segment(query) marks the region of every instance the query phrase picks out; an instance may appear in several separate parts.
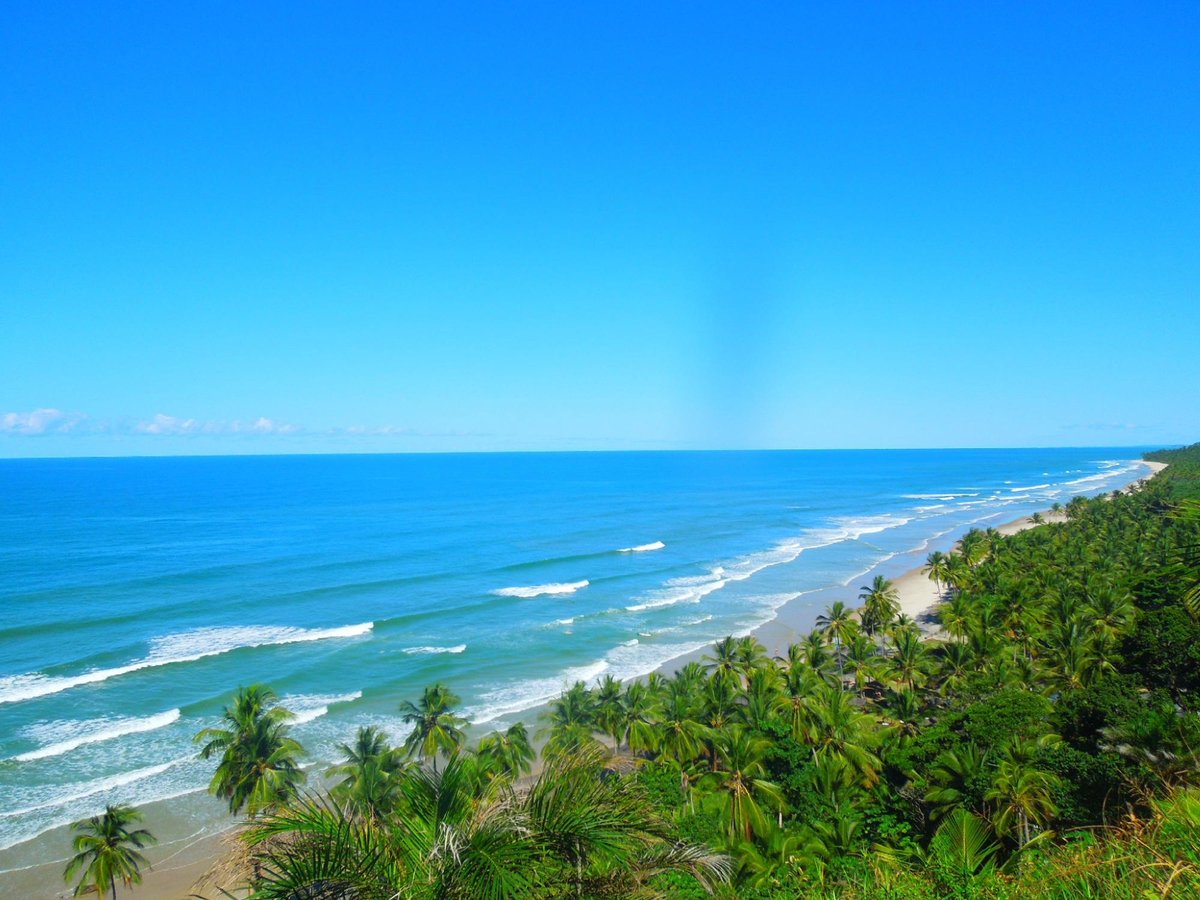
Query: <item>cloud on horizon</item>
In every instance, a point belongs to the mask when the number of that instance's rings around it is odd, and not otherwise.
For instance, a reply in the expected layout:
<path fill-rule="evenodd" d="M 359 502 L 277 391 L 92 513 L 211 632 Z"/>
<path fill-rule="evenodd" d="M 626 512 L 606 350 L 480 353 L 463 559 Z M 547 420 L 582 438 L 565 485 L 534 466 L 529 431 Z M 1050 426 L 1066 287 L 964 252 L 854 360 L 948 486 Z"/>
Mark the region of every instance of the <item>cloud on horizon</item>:
<path fill-rule="evenodd" d="M 60 435 L 93 436 L 97 435 L 163 437 L 274 436 L 294 436 L 350 438 L 392 437 L 415 438 L 479 438 L 493 435 L 467 431 L 446 431 L 430 432 L 392 425 L 370 426 L 357 425 L 314 429 L 261 416 L 252 420 L 209 420 L 158 413 L 149 418 L 100 419 L 80 412 L 66 412 L 53 408 L 41 408 L 26 412 L 8 412 L 0 415 L 0 436 L 31 437 Z"/>
<path fill-rule="evenodd" d="M 48 434 L 64 434 L 76 431 L 81 424 L 89 420 L 83 413 L 67 413 L 54 408 L 40 408 L 27 412 L 9 412 L 0 417 L 0 433 L 32 436 Z"/>

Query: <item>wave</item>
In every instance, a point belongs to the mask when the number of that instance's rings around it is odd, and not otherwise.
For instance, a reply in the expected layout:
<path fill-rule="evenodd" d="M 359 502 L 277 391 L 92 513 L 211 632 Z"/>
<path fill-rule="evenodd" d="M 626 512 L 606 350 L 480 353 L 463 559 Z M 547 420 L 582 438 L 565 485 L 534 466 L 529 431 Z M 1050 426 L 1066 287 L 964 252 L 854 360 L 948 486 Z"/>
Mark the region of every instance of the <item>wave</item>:
<path fill-rule="evenodd" d="M 829 526 L 810 530 L 793 539 L 782 541 L 767 550 L 756 552 L 713 568 L 706 574 L 673 579 L 667 582 L 665 587 L 651 592 L 640 602 L 625 606 L 625 611 L 638 612 L 686 603 L 699 603 L 703 598 L 733 582 L 743 581 L 768 568 L 793 562 L 805 551 L 823 548 L 906 525 L 913 521 L 911 517 L 888 515 L 835 518 Z"/>
<path fill-rule="evenodd" d="M 403 653 L 412 655 L 423 654 L 459 654 L 465 651 L 467 647 L 466 643 L 449 647 L 427 646 L 421 646 L 402 649 Z"/>
<path fill-rule="evenodd" d="M 1010 492 L 1016 493 L 1021 492 L 1047 489 L 1052 487 L 1049 483 L 1045 483 L 1029 486 L 1014 487 L 1010 488 Z"/>
<path fill-rule="evenodd" d="M 464 709 L 462 715 L 476 725 L 490 723 L 502 717 L 546 703 L 556 698 L 564 691 L 577 681 L 583 681 L 590 686 L 594 686 L 609 667 L 607 661 L 599 660 L 583 666 L 568 668 L 551 677 L 524 680 L 512 686 L 491 691 L 483 694 L 478 705 Z"/>
<path fill-rule="evenodd" d="M 560 626 L 569 626 L 573 625 L 575 620 L 574 617 L 565 618 L 556 620 L 550 624 Z"/>
<path fill-rule="evenodd" d="M 290 725 L 302 725 L 313 721 L 327 714 L 331 705 L 352 702 L 362 697 L 362 691 L 356 691 L 349 694 L 339 695 L 294 695 L 281 699 L 281 705 L 293 712 L 294 717 L 291 721 Z"/>
<path fill-rule="evenodd" d="M 581 666 L 564 669 L 555 676 L 525 680 L 483 694 L 478 705 L 462 711 L 476 725 L 492 722 L 503 717 L 539 706 L 553 700 L 577 681 L 582 681 L 590 687 L 596 686 L 604 675 L 611 675 L 621 681 L 627 681 L 648 674 L 669 661 L 707 646 L 708 641 L 679 644 L 634 643 L 626 641 L 609 650 L 603 658 Z"/>
<path fill-rule="evenodd" d="M 0 818 L 9 818 L 58 807 L 71 802 L 111 791 L 117 788 L 159 775 L 178 765 L 196 760 L 195 753 L 168 762 L 85 782 L 72 784 L 53 798 L 44 802 L 19 809 L 0 811 Z"/>
<path fill-rule="evenodd" d="M 194 661 L 241 649 L 362 636 L 369 633 L 374 627 L 373 621 L 360 624 L 324 629 L 309 629 L 287 626 L 219 626 L 203 628 L 155 639 L 148 657 L 122 666 L 94 670 L 74 676 L 49 676 L 42 673 L 32 673 L 0 678 L 0 704 L 24 701 L 39 698 L 84 685 L 98 683 L 144 669 Z"/>
<path fill-rule="evenodd" d="M 661 540 L 649 543 L 621 549 L 616 552 L 623 553 L 636 553 L 652 551 L 664 549 L 666 545 Z"/>
<path fill-rule="evenodd" d="M 181 710 L 177 708 L 157 715 L 140 718 L 122 718 L 83 723 L 58 723 L 67 727 L 82 725 L 101 725 L 101 727 L 49 745 L 12 757 L 13 760 L 24 762 L 62 755 L 84 745 L 106 741 L 128 735 L 151 731 L 170 725 L 180 718 Z"/>
<path fill-rule="evenodd" d="M 529 599 L 545 595 L 559 595 L 570 594 L 588 586 L 591 583 L 587 580 L 565 583 L 553 583 L 529 586 L 506 587 L 491 592 L 494 596 L 511 597 Z"/>

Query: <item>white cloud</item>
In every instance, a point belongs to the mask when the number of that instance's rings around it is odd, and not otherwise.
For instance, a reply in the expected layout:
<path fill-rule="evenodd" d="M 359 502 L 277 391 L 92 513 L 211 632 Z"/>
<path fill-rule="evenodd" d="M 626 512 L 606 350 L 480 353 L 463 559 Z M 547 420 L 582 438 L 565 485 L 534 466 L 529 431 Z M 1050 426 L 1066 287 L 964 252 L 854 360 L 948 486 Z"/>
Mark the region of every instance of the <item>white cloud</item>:
<path fill-rule="evenodd" d="M 89 417 L 79 413 L 68 413 L 52 408 L 40 408 L 27 412 L 9 412 L 0 417 L 0 433 L 22 435 L 65 434 L 75 429 Z"/>
<path fill-rule="evenodd" d="M 152 435 L 233 435 L 244 434 L 267 435 L 288 435 L 300 433 L 304 430 L 295 424 L 277 422 L 264 416 L 250 422 L 244 422 L 240 420 L 200 420 L 193 418 L 182 418 L 159 413 L 149 420 L 137 422 L 133 427 L 134 433 Z"/>

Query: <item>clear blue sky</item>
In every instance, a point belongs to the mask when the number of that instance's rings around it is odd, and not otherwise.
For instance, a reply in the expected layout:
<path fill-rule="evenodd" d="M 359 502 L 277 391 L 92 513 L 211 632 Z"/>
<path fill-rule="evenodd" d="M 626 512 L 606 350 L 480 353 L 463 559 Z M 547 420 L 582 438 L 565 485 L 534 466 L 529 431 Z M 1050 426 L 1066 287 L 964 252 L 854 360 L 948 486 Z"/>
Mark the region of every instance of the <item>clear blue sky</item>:
<path fill-rule="evenodd" d="M 12 1 L 0 14 L 0 456 L 243 452 L 732 447 L 873 447 L 1156 444 L 1200 439 L 1200 4 L 701 4 L 31 3 Z"/>

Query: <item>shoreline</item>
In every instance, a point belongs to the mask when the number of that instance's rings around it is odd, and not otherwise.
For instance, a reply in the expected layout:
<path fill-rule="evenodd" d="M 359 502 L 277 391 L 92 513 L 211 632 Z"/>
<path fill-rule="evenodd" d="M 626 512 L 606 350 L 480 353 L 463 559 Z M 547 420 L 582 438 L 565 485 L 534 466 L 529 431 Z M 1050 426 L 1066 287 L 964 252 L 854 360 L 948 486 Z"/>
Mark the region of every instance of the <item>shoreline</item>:
<path fill-rule="evenodd" d="M 813 621 L 832 601 L 841 600 L 853 608 L 858 606 L 858 582 L 882 574 L 896 586 L 901 612 L 920 623 L 926 639 L 939 631 L 932 614 L 943 598 L 924 570 L 924 556 L 936 550 L 950 551 L 969 526 L 930 539 L 925 546 L 887 560 L 841 584 L 799 594 L 776 609 L 771 619 L 745 632 L 757 638 L 772 656 L 783 656 L 787 647 L 813 628 Z M 134 898 L 173 900 L 198 896 L 215 897 L 221 888 L 218 884 L 198 885 L 227 855 L 223 843 L 241 823 L 228 819 L 222 828 L 206 828 L 150 850 L 151 867 L 143 872 L 143 883 L 134 889 Z M 0 873 L 0 887 L 16 896 L 64 900 L 72 895 L 72 888 L 62 880 L 63 859 Z M 1005 537 L 1039 525 L 1065 522 L 1066 515 L 1043 510 L 1043 523 L 1033 523 L 1030 516 L 1018 517 L 995 528 Z M 691 661 L 698 661 L 709 651 L 710 643 L 694 651 L 669 659 L 652 671 L 669 676 Z M 1166 464 L 1141 460 L 1151 471 L 1116 490 L 1131 492 L 1166 468 Z M 515 716 L 523 721 L 536 720 L 536 715 L 548 705 L 543 703 Z M 148 803 L 142 808 L 154 811 L 170 810 L 172 799 Z M 39 835 L 34 841 L 67 834 L 66 826 Z M 155 850 L 172 850 L 160 859 Z"/>

